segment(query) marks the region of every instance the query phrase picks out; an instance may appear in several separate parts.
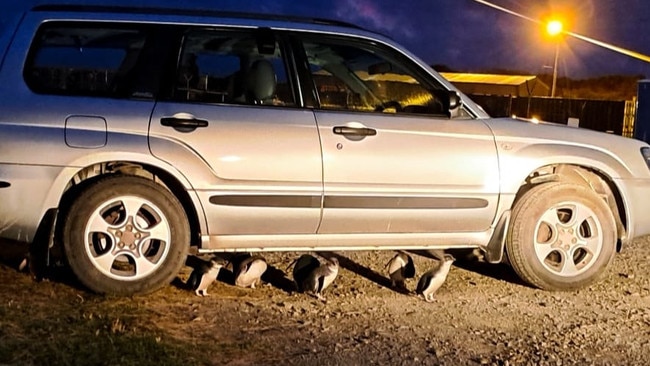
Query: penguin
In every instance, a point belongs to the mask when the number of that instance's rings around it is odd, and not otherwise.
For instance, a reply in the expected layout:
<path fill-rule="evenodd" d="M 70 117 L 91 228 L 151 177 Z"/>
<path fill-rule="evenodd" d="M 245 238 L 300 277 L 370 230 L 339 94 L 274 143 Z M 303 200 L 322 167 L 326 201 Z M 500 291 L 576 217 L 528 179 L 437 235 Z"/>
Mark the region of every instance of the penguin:
<path fill-rule="evenodd" d="M 405 280 L 408 278 L 413 278 L 415 275 L 415 269 L 413 261 L 411 257 L 407 254 L 403 252 L 399 252 L 387 263 L 386 268 L 388 268 L 388 273 L 391 280 L 391 286 L 406 289 Z"/>
<path fill-rule="evenodd" d="M 195 290 L 196 296 L 209 296 L 207 291 L 209 287 L 216 279 L 221 269 L 224 265 L 223 261 L 217 258 L 213 258 L 208 262 L 204 262 L 198 265 L 192 272 L 187 282 L 188 286 Z"/>
<path fill-rule="evenodd" d="M 338 274 L 339 264 L 337 258 L 333 257 L 329 259 L 325 259 L 325 262 L 310 272 L 303 284 L 303 288 L 304 292 L 310 293 L 322 301 L 326 301 L 322 294 L 325 289 L 334 281 Z"/>
<path fill-rule="evenodd" d="M 299 292 L 304 292 L 305 290 L 303 286 L 309 275 L 317 268 L 321 265 L 320 261 L 314 256 L 309 254 L 303 254 L 297 259 L 292 262 L 287 268 L 287 269 L 293 265 L 294 265 L 293 272 L 293 276 L 294 282 L 296 287 Z"/>
<path fill-rule="evenodd" d="M 432 302 L 434 293 L 442 286 L 446 279 L 452 264 L 456 260 L 453 256 L 446 254 L 438 267 L 427 272 L 422 275 L 418 282 L 416 293 L 418 295 L 422 295 L 425 301 Z"/>
<path fill-rule="evenodd" d="M 256 284 L 261 280 L 261 277 L 267 269 L 267 264 L 264 258 L 260 256 L 250 256 L 252 257 L 245 258 L 237 267 L 235 271 L 235 285 L 241 287 L 250 287 L 254 289 Z"/>

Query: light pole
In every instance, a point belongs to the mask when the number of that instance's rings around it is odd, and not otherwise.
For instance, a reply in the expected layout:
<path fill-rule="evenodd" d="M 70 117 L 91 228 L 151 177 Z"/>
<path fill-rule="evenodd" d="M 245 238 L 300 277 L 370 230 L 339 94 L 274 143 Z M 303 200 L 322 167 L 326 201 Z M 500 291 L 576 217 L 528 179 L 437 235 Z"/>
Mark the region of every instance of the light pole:
<path fill-rule="evenodd" d="M 558 62 L 560 41 L 558 36 L 562 31 L 563 26 L 561 22 L 557 20 L 554 20 L 547 23 L 547 33 L 551 36 L 555 38 L 556 47 L 554 61 L 552 82 L 551 97 L 555 96 L 556 89 L 557 75 Z"/>
<path fill-rule="evenodd" d="M 554 59 L 553 73 L 552 82 L 551 97 L 555 96 L 557 77 L 558 58 L 559 54 L 559 42 L 556 42 L 555 58 Z"/>

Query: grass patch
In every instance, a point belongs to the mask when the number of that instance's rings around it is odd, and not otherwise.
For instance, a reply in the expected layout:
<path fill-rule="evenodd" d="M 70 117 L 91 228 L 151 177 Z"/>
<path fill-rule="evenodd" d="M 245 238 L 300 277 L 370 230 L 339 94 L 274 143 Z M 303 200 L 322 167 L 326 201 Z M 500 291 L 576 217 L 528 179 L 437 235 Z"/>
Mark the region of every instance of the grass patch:
<path fill-rule="evenodd" d="M 17 364 L 64 365 L 148 365 L 174 364 L 197 365 L 202 363 L 184 350 L 182 345 L 160 342 L 157 337 L 145 334 L 141 335 L 97 336 L 93 339 L 76 336 L 66 337 L 61 334 L 54 334 L 46 340 L 34 339 L 29 342 L 8 342 L 5 338 L 0 350 L 0 363 Z"/>
<path fill-rule="evenodd" d="M 93 302 L 75 309 L 67 306 L 62 309 L 60 307 L 50 308 L 46 306 L 40 311 L 35 310 L 42 304 L 26 307 L 11 303 L 0 311 L 0 363 L 17 364 L 62 365 L 149 365 L 172 364 L 197 365 L 205 361 L 196 358 L 196 346 L 172 339 L 168 339 L 155 327 L 144 324 L 147 318 L 142 316 L 144 311 L 136 305 L 115 307 L 111 303 Z"/>
<path fill-rule="evenodd" d="M 157 299 L 153 296 L 140 298 L 114 298 L 92 295 L 54 284 L 23 283 L 13 287 L 6 281 L 0 290 L 5 298 L 0 304 L 0 364 L 43 365 L 134 365 L 140 366 L 181 364 L 185 366 L 212 364 L 217 360 L 235 359 L 244 351 L 252 348 L 249 342 L 233 342 L 217 340 L 210 337 L 203 339 L 168 332 L 167 327 L 171 324 L 182 329 L 192 325 L 189 319 L 177 311 L 184 306 L 177 306 L 174 313 L 174 305 L 186 299 L 184 292 L 180 298 Z M 154 311 L 152 301 L 167 303 L 168 312 Z"/>

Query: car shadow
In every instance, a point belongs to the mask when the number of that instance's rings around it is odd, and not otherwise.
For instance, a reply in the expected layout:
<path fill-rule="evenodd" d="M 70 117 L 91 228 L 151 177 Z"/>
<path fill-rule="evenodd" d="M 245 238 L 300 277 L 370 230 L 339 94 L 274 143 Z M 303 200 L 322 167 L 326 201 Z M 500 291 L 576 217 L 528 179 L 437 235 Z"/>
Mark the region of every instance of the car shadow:
<path fill-rule="evenodd" d="M 531 288 L 534 288 L 519 278 L 519 277 L 509 265 L 503 263 L 495 264 L 484 262 L 475 262 L 463 260 L 453 264 L 465 270 L 498 280 Z"/>
<path fill-rule="evenodd" d="M 262 276 L 262 281 L 269 283 L 274 287 L 280 289 L 286 293 L 291 294 L 298 291 L 297 287 L 294 281 L 287 276 L 284 271 L 280 269 L 270 265 Z"/>
<path fill-rule="evenodd" d="M 510 267 L 505 264 L 491 264 L 484 262 L 480 262 L 470 258 L 472 250 L 450 250 L 446 251 L 440 250 L 408 250 L 407 253 L 420 256 L 437 261 L 441 260 L 445 254 L 452 254 L 457 260 L 453 263 L 456 267 L 500 280 L 506 281 L 527 286 L 514 272 Z M 326 258 L 333 257 L 337 258 L 341 267 L 351 271 L 381 286 L 385 287 L 398 293 L 409 294 L 407 290 L 392 287 L 390 279 L 386 276 L 374 270 L 359 264 L 348 258 L 338 253 L 332 252 L 322 252 L 318 254 Z M 426 272 L 426 270 L 421 270 L 420 273 Z M 434 267 L 437 263 L 432 265 Z"/>
<path fill-rule="evenodd" d="M 8 267 L 31 276 L 37 282 L 45 280 L 64 284 L 82 291 L 89 291 L 77 279 L 64 261 L 61 254 L 54 247 L 50 253 L 36 244 L 31 245 L 21 242 L 3 239 L 0 242 L 0 263 Z M 408 252 L 415 255 L 419 255 L 431 259 L 440 260 L 445 253 L 453 255 L 456 259 L 454 266 L 472 272 L 495 279 L 528 287 L 532 287 L 524 282 L 519 277 L 509 265 L 503 263 L 497 264 L 491 264 L 477 259 L 471 255 L 471 250 L 457 249 L 459 250 L 413 250 Z M 355 262 L 344 255 L 334 252 L 317 252 L 323 258 L 337 258 L 340 266 L 375 283 L 398 293 L 409 293 L 402 289 L 392 287 L 389 278 L 383 274 Z M 293 293 L 298 290 L 295 283 L 282 269 L 269 265 L 266 271 L 262 276 L 262 281 L 289 294 Z M 232 270 L 223 267 L 216 280 L 234 286 L 234 274 Z M 205 260 L 193 255 L 188 255 L 186 262 L 187 267 L 195 268 Z M 241 255 L 226 254 L 219 256 L 227 262 L 232 261 L 231 268 L 235 268 L 236 258 L 241 259 Z M 188 285 L 177 276 L 170 285 L 183 289 L 188 289 Z"/>
<path fill-rule="evenodd" d="M 371 281 L 381 286 L 401 294 L 411 294 L 408 290 L 397 287 L 393 287 L 389 278 L 386 276 L 372 269 L 362 265 L 336 252 L 319 252 L 316 254 L 328 259 L 334 257 L 339 261 L 339 266 Z"/>

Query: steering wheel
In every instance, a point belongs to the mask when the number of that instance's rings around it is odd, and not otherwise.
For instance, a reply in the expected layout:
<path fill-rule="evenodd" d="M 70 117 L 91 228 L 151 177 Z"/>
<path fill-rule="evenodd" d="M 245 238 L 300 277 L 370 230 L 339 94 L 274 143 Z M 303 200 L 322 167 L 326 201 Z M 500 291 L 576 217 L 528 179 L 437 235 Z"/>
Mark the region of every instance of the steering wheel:
<path fill-rule="evenodd" d="M 385 109 L 389 109 L 391 108 L 395 110 L 395 112 L 401 112 L 403 109 L 400 103 L 396 101 L 389 101 L 377 106 L 375 109 L 376 112 L 381 112 L 385 110 Z"/>

